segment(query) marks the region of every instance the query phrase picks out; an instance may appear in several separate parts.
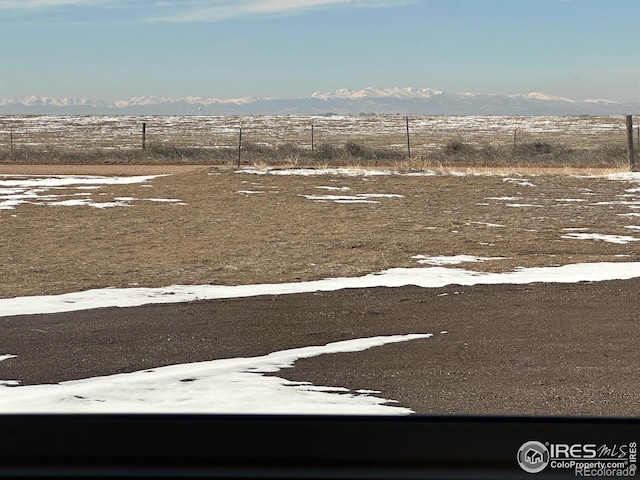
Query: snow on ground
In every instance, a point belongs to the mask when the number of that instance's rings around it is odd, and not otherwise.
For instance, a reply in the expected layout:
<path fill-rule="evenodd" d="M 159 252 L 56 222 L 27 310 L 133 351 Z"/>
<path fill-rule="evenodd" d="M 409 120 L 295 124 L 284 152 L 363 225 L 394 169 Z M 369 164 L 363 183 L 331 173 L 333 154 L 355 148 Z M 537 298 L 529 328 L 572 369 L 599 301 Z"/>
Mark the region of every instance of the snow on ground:
<path fill-rule="evenodd" d="M 70 175 L 52 176 L 36 176 L 0 175 L 0 210 L 14 209 L 20 204 L 41 204 L 49 206 L 90 206 L 96 208 L 104 208 L 128 206 L 137 199 L 132 197 L 119 197 L 110 202 L 96 202 L 89 198 L 90 194 L 85 190 L 96 190 L 108 185 L 120 185 L 143 184 L 140 186 L 149 186 L 146 182 L 165 175 L 132 176 L 74 176 Z M 142 200 L 172 203 L 180 205 L 185 205 L 181 200 L 174 199 L 143 198 Z M 55 194 L 57 190 L 81 189 L 79 193 Z M 67 198 L 82 196 L 84 198 Z"/>
<path fill-rule="evenodd" d="M 174 303 L 211 299 L 248 297 L 262 295 L 272 295 L 332 291 L 349 288 L 396 287 L 412 285 L 428 288 L 437 288 L 449 285 L 503 284 L 523 284 L 539 282 L 564 283 L 626 279 L 640 277 L 640 262 L 599 262 L 595 263 L 582 263 L 548 267 L 520 268 L 513 271 L 500 273 L 480 272 L 456 268 L 434 267 L 394 268 L 358 277 L 344 277 L 302 282 L 229 286 L 217 285 L 176 285 L 154 288 L 104 288 L 57 295 L 4 298 L 0 299 L 0 317 L 30 314 L 65 312 L 104 307 L 128 307 L 149 304 Z"/>
<path fill-rule="evenodd" d="M 483 225 L 488 227 L 497 228 L 505 228 L 505 225 L 492 223 L 479 221 L 472 221 L 464 224 L 471 225 Z"/>
<path fill-rule="evenodd" d="M 147 130 L 170 144 L 199 146 L 213 144 L 213 148 L 236 146 L 239 127 L 258 143 L 274 146 L 284 143 L 291 143 L 311 148 L 310 125 L 314 126 L 316 137 L 331 145 L 342 145 L 349 140 L 360 141 L 374 137 L 388 146 L 396 145 L 398 150 L 406 150 L 404 117 L 389 115 L 244 115 L 240 116 L 206 115 L 139 116 L 135 115 L 97 116 L 46 115 L 40 116 L 16 115 L 0 121 L 0 131 L 7 134 L 0 136 L 0 147 L 8 147 L 8 133 L 10 128 L 14 131 L 14 145 L 72 148 L 139 149 L 141 122 L 146 122 Z M 438 149 L 452 138 L 456 138 L 462 132 L 475 132 L 469 140 L 475 142 L 481 141 L 491 143 L 498 140 L 503 144 L 511 144 L 514 130 L 528 138 L 549 141 L 558 137 L 581 144 L 593 138 L 610 138 L 614 136 L 624 140 L 625 127 L 619 116 L 580 117 L 576 116 L 508 116 L 482 115 L 419 115 L 409 117 L 413 148 Z M 189 132 L 187 139 L 183 132 Z"/>
<path fill-rule="evenodd" d="M 604 241 L 602 242 L 621 244 L 627 244 L 634 241 L 640 241 L 640 238 L 636 238 L 631 236 L 615 235 L 609 235 L 593 233 L 570 233 L 565 235 L 560 238 L 569 239 L 592 240 Z"/>
<path fill-rule="evenodd" d="M 307 199 L 322 202 L 326 202 L 330 201 L 336 203 L 380 203 L 378 200 L 368 200 L 372 198 L 404 198 L 404 195 L 394 194 L 384 194 L 370 193 L 368 194 L 342 195 L 298 195 Z"/>
<path fill-rule="evenodd" d="M 8 379 L 0 381 L 0 411 L 37 413 L 52 412 L 241 413 L 280 413 L 409 414 L 411 410 L 391 405 L 392 401 L 376 397 L 366 391 L 354 392 L 342 388 L 320 387 L 260 374 L 291 367 L 297 359 L 339 352 L 354 352 L 389 343 L 429 338 L 432 334 L 413 334 L 359 339 L 275 352 L 262 357 L 225 359 L 164 367 L 130 373 L 65 382 L 51 385 L 19 386 L 19 382 Z M 282 284 L 234 286 L 172 286 L 159 288 L 99 289 L 62 295 L 0 299 L 0 316 L 68 311 L 109 306 L 129 306 L 156 303 L 178 302 L 209 298 L 222 298 L 384 286 L 418 285 L 424 287 L 439 287 L 451 284 L 468 285 L 476 284 L 596 281 L 640 277 L 640 264 L 634 262 L 573 264 L 556 267 L 524 268 L 504 273 L 490 273 L 440 267 L 397 268 L 360 277 L 327 279 L 319 281 Z M 477 261 L 476 257 L 461 255 L 446 259 Z M 1 354 L 0 362 L 16 357 L 10 354 Z"/>
<path fill-rule="evenodd" d="M 538 207 L 542 208 L 544 206 L 535 204 L 517 203 L 508 203 L 504 205 L 508 207 Z"/>
<path fill-rule="evenodd" d="M 340 352 L 356 352 L 391 343 L 430 338 L 432 334 L 411 334 L 357 339 L 330 343 L 323 346 L 313 346 L 280 351 L 259 357 L 225 359 L 168 366 L 130 373 L 41 385 L 19 386 L 0 385 L 0 413 L 75 413 L 186 413 L 347 414 L 403 414 L 414 413 L 409 409 L 387 404 L 395 402 L 374 396 L 376 392 L 363 390 L 355 392 L 342 388 L 320 387 L 307 383 L 299 383 L 261 374 L 290 367 L 299 359 Z M 11 355 L 1 355 L 0 360 L 11 358 Z"/>
<path fill-rule="evenodd" d="M 123 374 L 72 381 L 49 385 L 19 386 L 19 382 L 10 379 L 0 380 L 0 412 L 24 412 L 35 413 L 54 412 L 237 413 L 283 413 L 410 414 L 411 410 L 391 405 L 394 401 L 377 398 L 367 391 L 352 392 L 346 389 L 316 386 L 306 383 L 298 383 L 260 374 L 291 367 L 297 359 L 332 353 L 360 351 L 389 343 L 430 338 L 427 333 L 358 339 L 276 352 L 260 357 L 226 359 L 170 366 Z M 0 299 L 0 316 L 58 312 L 110 306 L 123 306 L 190 301 L 195 299 L 242 297 L 270 294 L 281 294 L 382 286 L 393 287 L 412 285 L 427 287 L 440 287 L 451 284 L 470 285 L 478 284 L 597 281 L 640 277 L 640 264 L 635 262 L 573 264 L 555 267 L 521 268 L 511 272 L 491 273 L 440 267 L 398 268 L 354 278 L 339 278 L 284 284 L 232 286 L 172 286 L 160 288 L 99 289 L 54 296 L 23 297 Z M 16 357 L 10 354 L 1 354 L 0 362 Z M 461 256 L 447 257 L 468 260 L 477 257 Z"/>
<path fill-rule="evenodd" d="M 507 177 L 502 179 L 505 182 L 511 183 L 520 186 L 524 186 L 535 187 L 535 186 L 531 181 L 530 179 L 524 178 L 517 178 Z"/>
<path fill-rule="evenodd" d="M 609 174 L 608 173 L 607 178 L 613 180 L 632 181 L 636 181 L 640 182 L 640 172 L 621 172 L 617 173 Z"/>
<path fill-rule="evenodd" d="M 349 187 L 345 187 L 347 186 L 342 187 L 330 186 L 317 186 L 314 188 L 327 190 L 334 191 L 349 191 L 352 189 Z"/>
<path fill-rule="evenodd" d="M 244 190 L 240 190 L 235 193 L 247 195 L 256 194 L 261 194 L 265 193 L 264 191 L 260 191 Z"/>
<path fill-rule="evenodd" d="M 440 265 L 452 265 L 467 262 L 481 262 L 493 260 L 500 260 L 506 257 L 479 257 L 468 255 L 442 256 L 433 256 L 418 255 L 410 257 L 417 260 L 419 264 Z"/>
<path fill-rule="evenodd" d="M 393 401 L 375 397 L 367 390 L 352 392 L 345 389 L 316 386 L 291 382 L 275 377 L 265 377 L 262 373 L 278 371 L 291 366 L 296 359 L 347 351 L 359 351 L 388 343 L 429 338 L 431 333 L 352 340 L 277 352 L 261 357 L 228 359 L 164 367 L 126 374 L 80 380 L 52 385 L 19 386 L 19 382 L 9 379 L 0 380 L 0 412 L 208 412 L 231 413 L 412 413 L 408 409 L 391 405 Z M 0 299 L 0 316 L 61 312 L 113 306 L 125 307 L 156 303 L 171 303 L 210 299 L 339 290 L 344 288 L 395 287 L 410 285 L 433 288 L 454 285 L 597 281 L 640 277 L 640 263 L 630 262 L 576 264 L 552 267 L 520 268 L 510 272 L 491 273 L 441 267 L 458 263 L 497 260 L 503 257 L 476 257 L 465 255 L 431 257 L 416 254 L 417 263 L 439 266 L 416 268 L 395 268 L 359 277 L 279 284 L 227 286 L 203 285 L 176 285 L 158 288 L 97 289 L 54 296 L 41 296 Z M 0 176 L 0 209 L 11 209 L 23 203 L 39 203 L 53 206 L 88 205 L 96 207 L 125 206 L 136 199 L 132 197 L 116 197 L 113 202 L 93 203 L 86 191 L 98 189 L 105 185 L 138 183 L 149 188 L 148 182 L 157 176 L 120 177 L 72 176 L 42 177 Z M 365 176 L 399 174 L 395 172 L 357 169 L 297 169 L 275 170 L 242 169 L 239 173 L 286 175 L 326 175 Z M 310 200 L 342 202 L 376 202 L 370 198 L 403 197 L 395 194 L 358 194 L 354 195 L 302 195 Z M 619 243 L 638 241 L 636 237 L 582 233 L 563 234 L 566 239 L 588 239 Z M 640 181 L 640 173 L 608 175 L 611 180 Z M 620 204 L 639 209 L 638 200 L 620 200 L 613 202 L 598 202 L 593 205 Z M 535 186 L 528 179 L 508 177 L 504 181 L 527 187 Z M 318 189 L 346 192 L 348 187 L 319 186 Z M 522 197 L 488 197 L 487 200 L 518 201 Z M 145 198 L 146 201 L 180 203 L 177 199 Z M 55 195 L 56 189 L 75 189 L 79 193 Z M 534 204 L 507 203 L 511 207 L 542 207 Z M 0 355 L 0 362 L 17 358 L 9 353 Z M 242 190 L 240 194 L 263 193 L 255 190 Z M 493 227 L 504 226 L 483 222 L 472 222 Z M 630 197 L 639 191 L 634 188 L 626 191 Z M 556 201 L 577 202 L 582 200 L 566 198 Z M 640 216 L 637 212 L 618 215 Z M 640 229 L 631 224 L 628 229 Z"/>

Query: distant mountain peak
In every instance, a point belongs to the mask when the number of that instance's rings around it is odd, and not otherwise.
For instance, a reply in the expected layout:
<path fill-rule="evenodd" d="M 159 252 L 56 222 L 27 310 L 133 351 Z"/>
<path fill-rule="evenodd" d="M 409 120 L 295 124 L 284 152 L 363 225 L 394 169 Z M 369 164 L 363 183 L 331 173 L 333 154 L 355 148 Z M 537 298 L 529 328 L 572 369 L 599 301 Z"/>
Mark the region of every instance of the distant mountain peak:
<path fill-rule="evenodd" d="M 62 98 L 31 96 L 20 99 L 13 97 L 0 99 L 0 114 L 15 114 L 158 115 L 309 115 L 333 113 L 350 115 L 363 113 L 424 115 L 429 114 L 482 115 L 605 115 L 640 114 L 640 102 L 618 102 L 600 99 L 580 101 L 536 91 L 523 94 L 507 95 L 465 92 L 452 94 L 429 88 L 405 87 L 368 87 L 357 90 L 342 88 L 329 92 L 318 92 L 292 99 L 245 97 L 222 99 L 196 96 L 176 97 L 145 95 L 112 102 L 82 98 Z"/>
<path fill-rule="evenodd" d="M 328 93 L 319 92 L 315 92 L 307 97 L 300 97 L 303 98 L 336 99 L 350 99 L 373 98 L 428 98 L 433 96 L 442 94 L 442 92 L 437 90 L 426 88 L 404 87 L 378 88 L 374 87 L 368 87 L 358 90 L 350 90 L 345 88 L 341 88 Z"/>
<path fill-rule="evenodd" d="M 531 93 L 513 95 L 513 97 L 518 97 L 536 100 L 549 101 L 574 102 L 576 101 L 565 97 L 556 96 L 547 94 L 543 92 L 529 92 Z"/>

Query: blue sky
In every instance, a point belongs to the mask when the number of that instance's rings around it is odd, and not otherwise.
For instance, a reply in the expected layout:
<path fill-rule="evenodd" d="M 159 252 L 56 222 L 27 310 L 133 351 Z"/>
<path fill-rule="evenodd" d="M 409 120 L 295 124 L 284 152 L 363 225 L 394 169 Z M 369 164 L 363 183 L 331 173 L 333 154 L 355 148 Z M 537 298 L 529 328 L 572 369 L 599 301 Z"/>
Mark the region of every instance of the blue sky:
<path fill-rule="evenodd" d="M 144 95 L 218 97 L 256 96 L 286 98 L 344 88 L 408 86 L 433 88 L 451 93 L 466 92 L 513 94 L 537 91 L 576 99 L 599 98 L 623 101 L 640 100 L 640 0 L 147 0 L 0 0 L 0 97 L 17 96 L 91 97 L 110 101 Z"/>

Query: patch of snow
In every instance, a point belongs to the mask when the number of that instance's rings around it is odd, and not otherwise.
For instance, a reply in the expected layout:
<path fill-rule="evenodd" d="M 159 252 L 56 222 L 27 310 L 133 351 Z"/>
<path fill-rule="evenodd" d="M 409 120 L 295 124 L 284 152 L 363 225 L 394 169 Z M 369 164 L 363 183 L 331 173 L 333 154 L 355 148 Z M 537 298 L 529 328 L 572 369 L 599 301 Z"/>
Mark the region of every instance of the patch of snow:
<path fill-rule="evenodd" d="M 0 186 L 10 187 L 12 188 L 0 188 L 0 209 L 14 209 L 19 205 L 27 203 L 42 204 L 49 206 L 89 206 L 97 208 L 105 208 L 125 206 L 130 206 L 130 202 L 135 201 L 135 197 L 116 197 L 113 202 L 103 202 L 99 203 L 93 202 L 88 198 L 58 200 L 61 198 L 71 196 L 90 196 L 90 193 L 77 193 L 64 195 L 45 194 L 51 190 L 70 189 L 98 189 L 106 185 L 127 185 L 143 183 L 164 175 L 136 176 L 122 177 L 84 176 L 38 176 L 2 175 L 6 180 L 0 180 Z M 181 202 L 180 200 L 170 199 L 150 199 L 155 201 Z"/>
<path fill-rule="evenodd" d="M 621 200 L 617 201 L 606 201 L 596 202 L 590 205 L 596 206 L 609 205 L 628 205 L 633 207 L 634 206 L 640 206 L 640 200 L 636 201 L 624 201 Z"/>
<path fill-rule="evenodd" d="M 505 257 L 479 257 L 468 255 L 442 256 L 433 256 L 417 255 L 410 258 L 416 259 L 418 264 L 441 265 L 451 265 L 469 262 L 480 262 L 505 259 Z"/>
<path fill-rule="evenodd" d="M 473 222 L 469 222 L 469 224 L 474 224 L 483 225 L 488 227 L 499 228 L 505 228 L 505 225 L 485 222 L 475 221 L 471 221 Z"/>
<path fill-rule="evenodd" d="M 328 186 L 317 186 L 314 188 L 327 190 L 334 191 L 349 191 L 352 189 L 349 187 L 345 187 L 347 186 L 342 187 Z"/>
<path fill-rule="evenodd" d="M 291 382 L 277 377 L 261 375 L 292 367 L 296 360 L 327 354 L 362 351 L 387 344 L 429 338 L 433 334 L 408 334 L 355 339 L 330 343 L 323 346 L 312 346 L 285 350 L 258 357 L 225 359 L 161 367 L 134 372 L 51 384 L 7 387 L 7 382 L 16 386 L 15 380 L 0 383 L 0 402 L 2 413 L 26 412 L 31 413 L 172 413 L 325 414 L 409 414 L 414 412 L 407 408 L 390 405 L 394 401 L 372 396 L 366 390 L 352 393 L 346 388 L 314 386 L 307 383 Z"/>
<path fill-rule="evenodd" d="M 510 272 L 496 273 L 471 271 L 458 268 L 434 267 L 395 268 L 359 277 L 342 277 L 311 281 L 276 284 L 262 284 L 229 286 L 215 285 L 176 285 L 154 288 L 113 288 L 95 289 L 65 294 L 7 298 L 0 298 L 0 317 L 33 314 L 65 312 L 107 307 L 127 307 L 152 304 L 175 303 L 209 299 L 249 297 L 263 295 L 274 295 L 324 291 L 333 291 L 349 288 L 398 287 L 412 285 L 427 288 L 437 288 L 452 284 L 465 285 L 488 284 L 523 284 L 541 282 L 573 283 L 583 281 L 599 281 L 640 277 L 640 262 L 597 262 L 572 264 L 550 267 L 522 268 Z"/>
<path fill-rule="evenodd" d="M 602 241 L 608 243 L 625 244 L 635 241 L 640 241 L 640 238 L 636 238 L 631 236 L 611 235 L 607 235 L 591 233 L 569 233 L 571 234 L 564 235 L 560 238 L 569 239 L 592 240 Z"/>
<path fill-rule="evenodd" d="M 522 204 L 508 203 L 504 205 L 508 207 L 538 207 L 542 208 L 543 207 L 542 205 L 532 204 Z"/>
<path fill-rule="evenodd" d="M 19 179 L 5 180 L 0 180 L 0 186 L 12 186 L 20 188 L 33 187 L 64 187 L 82 185 L 96 186 L 97 185 L 126 185 L 146 182 L 159 177 L 168 175 L 130 176 L 119 177 L 117 176 L 112 177 L 96 176 L 64 176 L 45 176 L 40 178 L 36 176 Z"/>
<path fill-rule="evenodd" d="M 606 178 L 614 180 L 635 181 L 640 181 L 640 172 L 620 172 L 606 175 Z"/>
<path fill-rule="evenodd" d="M 336 203 L 380 203 L 377 201 L 368 200 L 374 198 L 404 198 L 404 195 L 392 194 L 357 194 L 355 195 L 298 195 L 307 199 L 324 202 L 328 201 L 332 201 Z"/>
<path fill-rule="evenodd" d="M 533 184 L 529 179 L 523 178 L 517 178 L 507 177 L 502 179 L 503 181 L 511 183 L 520 186 L 525 186 L 534 187 L 537 186 Z"/>
<path fill-rule="evenodd" d="M 107 208 L 120 207 L 127 207 L 131 206 L 128 200 L 109 202 L 93 202 L 88 199 L 80 199 L 78 200 L 66 200 L 50 202 L 47 202 L 46 205 L 51 206 L 88 206 L 101 209 Z"/>

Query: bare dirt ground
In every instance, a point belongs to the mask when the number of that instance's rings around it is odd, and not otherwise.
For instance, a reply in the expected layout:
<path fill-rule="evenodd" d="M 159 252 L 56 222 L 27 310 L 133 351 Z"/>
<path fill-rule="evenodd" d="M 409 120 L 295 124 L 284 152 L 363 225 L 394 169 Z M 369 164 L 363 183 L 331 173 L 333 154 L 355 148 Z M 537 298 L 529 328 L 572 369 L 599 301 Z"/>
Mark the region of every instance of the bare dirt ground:
<path fill-rule="evenodd" d="M 174 164 L 158 165 L 130 164 L 124 165 L 112 164 L 98 165 L 94 164 L 80 165 L 60 165 L 42 164 L 38 165 L 24 164 L 0 164 L 0 175 L 107 175 L 155 175 L 184 173 L 203 169 L 202 166 L 194 165 L 184 165 Z"/>
<path fill-rule="evenodd" d="M 473 255 L 503 259 L 459 266 L 475 270 L 510 271 L 515 268 L 598 261 L 640 261 L 640 245 L 562 238 L 576 232 L 640 237 L 630 226 L 637 225 L 637 184 L 602 177 L 539 174 L 403 176 L 288 176 L 239 173 L 230 168 L 199 166 L 2 166 L 0 175 L 34 174 L 165 175 L 141 184 L 105 186 L 90 192 L 94 201 L 106 202 L 119 197 L 180 199 L 180 204 L 137 201 L 128 206 L 104 209 L 23 204 L 12 210 L 0 210 L 0 297 L 66 293 L 90 288 L 212 283 L 225 285 L 287 282 L 366 274 L 394 267 L 417 267 L 416 255 Z M 216 301 L 51 315 L 1 318 L 0 352 L 19 355 L 0 364 L 0 378 L 18 378 L 24 383 L 38 383 L 142 369 L 160 365 L 233 356 L 258 355 L 281 349 L 372 335 L 433 332 L 434 338 L 352 354 L 331 355 L 297 362 L 286 377 L 322 384 L 381 390 L 381 395 L 422 413 L 547 414 L 637 416 L 640 411 L 636 370 L 640 362 L 636 341 L 639 331 L 638 280 L 586 284 L 378 289 Z M 320 195 L 396 194 L 391 197 L 359 197 L 376 203 L 337 203 Z M 55 195 L 77 192 L 71 188 L 55 190 Z"/>
<path fill-rule="evenodd" d="M 224 358 L 258 356 L 270 352 L 362 337 L 416 333 L 434 333 L 432 338 L 378 347 L 362 352 L 327 355 L 297 361 L 293 368 L 273 374 L 279 377 L 321 385 L 380 391 L 379 395 L 422 414 L 636 416 L 640 414 L 638 370 L 640 355 L 636 342 L 640 331 L 637 297 L 640 280 L 569 284 L 454 286 L 430 289 L 416 287 L 356 289 L 329 292 L 219 300 L 128 308 L 109 308 L 66 313 L 0 318 L 0 350 L 18 356 L 0 363 L 0 379 L 19 379 L 22 384 L 50 383 L 141 370 L 167 365 Z"/>

